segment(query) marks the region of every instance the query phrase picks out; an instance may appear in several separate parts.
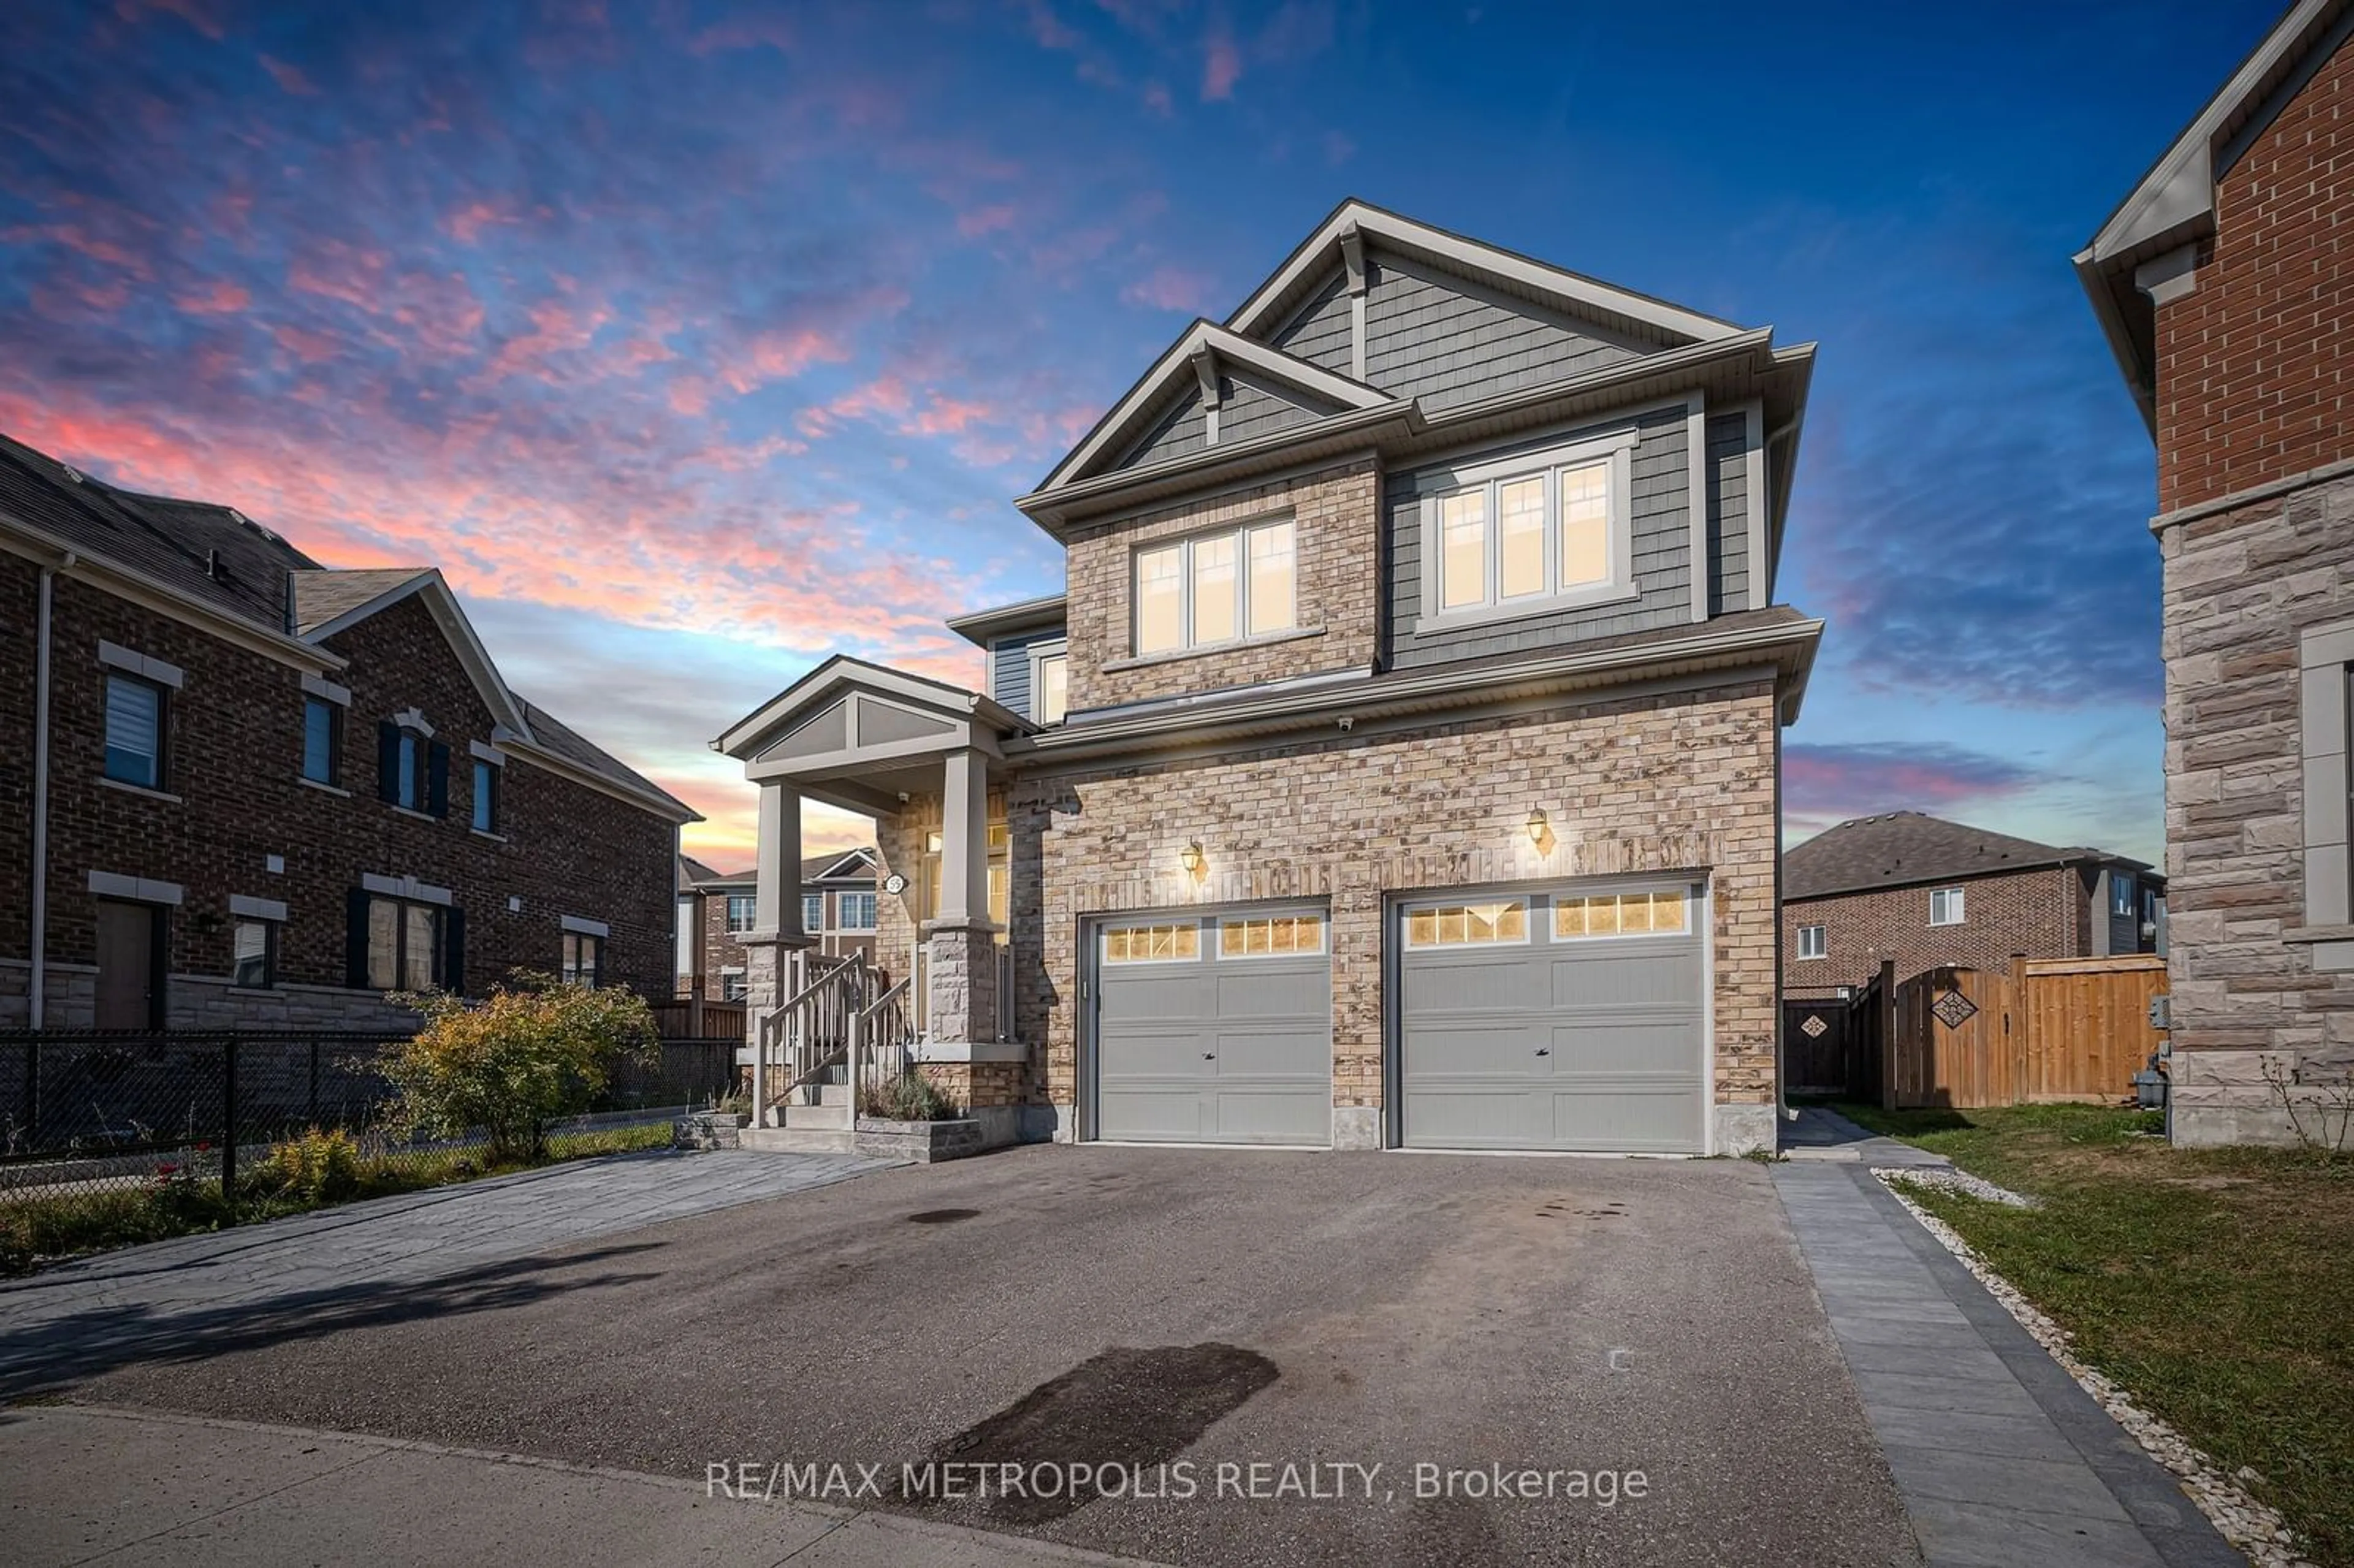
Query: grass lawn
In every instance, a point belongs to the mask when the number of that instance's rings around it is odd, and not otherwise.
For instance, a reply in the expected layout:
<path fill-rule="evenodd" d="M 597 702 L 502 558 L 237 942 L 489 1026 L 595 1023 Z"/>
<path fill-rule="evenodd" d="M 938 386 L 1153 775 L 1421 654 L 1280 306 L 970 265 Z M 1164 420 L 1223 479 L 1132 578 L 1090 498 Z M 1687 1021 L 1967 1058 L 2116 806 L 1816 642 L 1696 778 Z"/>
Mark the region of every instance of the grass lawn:
<path fill-rule="evenodd" d="M 2045 1201 L 2032 1212 L 1914 1189 L 1906 1194 L 1949 1224 L 1998 1270 L 2075 1336 L 2076 1351 L 2232 1471 L 2247 1466 L 2258 1473 L 2249 1490 L 2286 1515 L 2306 1555 L 2331 1568 L 2354 1568 L 2354 1160 L 2326 1164 L 2300 1152 L 2246 1149 L 2178 1151 L 2149 1133 L 2152 1116 L 2084 1105 L 1903 1112 L 1840 1103 L 1837 1108 L 1862 1125 L 1949 1156 L 1958 1167 Z"/>

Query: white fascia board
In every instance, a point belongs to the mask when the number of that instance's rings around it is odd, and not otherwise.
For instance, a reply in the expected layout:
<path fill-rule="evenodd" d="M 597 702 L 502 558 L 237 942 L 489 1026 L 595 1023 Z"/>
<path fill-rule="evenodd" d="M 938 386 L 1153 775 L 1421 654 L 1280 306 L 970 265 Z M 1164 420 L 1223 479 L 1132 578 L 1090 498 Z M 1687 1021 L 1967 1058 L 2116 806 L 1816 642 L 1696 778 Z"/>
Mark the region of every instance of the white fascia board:
<path fill-rule="evenodd" d="M 1310 272 L 1330 268 L 1339 258 L 1342 239 L 1352 232 L 1502 278 L 1573 309 L 1601 310 L 1646 323 L 1671 334 L 1696 341 L 1712 340 L 1742 330 L 1738 326 L 1448 232 L 1352 199 L 1341 207 L 1226 322 L 1229 328 L 1248 335 L 1267 329 L 1280 302 Z"/>
<path fill-rule="evenodd" d="M 743 760 L 769 736 L 799 715 L 801 710 L 832 696 L 837 691 L 864 690 L 906 700 L 958 720 L 976 720 L 1001 730 L 1028 728 L 1025 721 L 981 694 L 837 653 L 710 743 L 711 749 Z"/>
<path fill-rule="evenodd" d="M 1038 487 L 1040 493 L 1051 492 L 1072 482 L 1112 448 L 1133 423 L 1166 397 L 1182 377 L 1192 375 L 1193 357 L 1206 348 L 1223 360 L 1249 366 L 1262 374 L 1349 409 L 1366 409 L 1393 401 L 1386 393 L 1267 346 L 1206 320 L 1195 320 Z"/>

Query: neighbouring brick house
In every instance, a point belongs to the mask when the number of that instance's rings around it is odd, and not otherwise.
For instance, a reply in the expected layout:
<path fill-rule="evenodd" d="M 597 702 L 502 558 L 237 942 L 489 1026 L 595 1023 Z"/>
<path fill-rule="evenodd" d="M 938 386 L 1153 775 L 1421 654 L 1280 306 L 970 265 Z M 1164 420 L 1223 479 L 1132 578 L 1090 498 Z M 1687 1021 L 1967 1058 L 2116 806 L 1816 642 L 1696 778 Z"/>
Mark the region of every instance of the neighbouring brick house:
<path fill-rule="evenodd" d="M 687 997 L 700 982 L 708 1000 L 739 1001 L 748 996 L 749 950 L 742 939 L 756 928 L 756 874 L 750 870 L 724 875 L 689 856 L 680 855 L 679 938 L 675 993 Z M 801 872 L 802 929 L 811 939 L 811 949 L 831 957 L 862 954 L 871 962 L 877 960 L 875 853 L 862 846 L 843 852 L 802 859 Z"/>
<path fill-rule="evenodd" d="M 1843 822 L 1786 852 L 1783 862 L 1782 945 L 1785 996 L 1817 999 L 1864 984 L 1892 960 L 1899 980 L 1943 965 L 2003 971 L 2014 958 L 2102 957 L 2158 951 L 2164 928 L 2165 882 L 2147 863 L 2092 849 L 2051 846 L 1914 812 L 1894 812 Z"/>
<path fill-rule="evenodd" d="M 504 685 L 439 573 L 427 569 L 329 571 L 228 507 L 130 493 L 0 438 L 0 1027 L 383 1026 L 408 1017 L 381 1001 L 385 991 L 427 984 L 477 993 L 516 967 L 667 992 L 676 830 L 695 813 Z"/>
<path fill-rule="evenodd" d="M 1772 599 L 1813 352 L 1352 201 L 1325 220 L 1224 324 L 1192 324 L 1020 506 L 1065 551 L 1066 592 L 954 621 L 986 654 L 986 692 L 836 656 L 719 737 L 761 790 L 753 997 L 772 1007 L 800 949 L 799 821 L 805 797 L 868 814 L 878 825 L 881 962 L 910 972 L 923 1069 L 976 1107 L 993 1136 L 1372 1147 L 1740 1152 L 1776 1139 L 1778 732 L 1795 717 L 1821 625 Z"/>
<path fill-rule="evenodd" d="M 2198 1144 L 2289 1137 L 2285 1106 L 2267 1075 L 2342 1079 L 2354 1061 L 2354 885 L 2349 885 L 2349 689 L 2354 653 L 2354 3 L 2303 0 L 2284 16 L 2076 257 L 2077 269 L 2157 447 L 2158 512 L 2151 521 L 2162 560 L 2174 1129 L 2178 1141 Z"/>

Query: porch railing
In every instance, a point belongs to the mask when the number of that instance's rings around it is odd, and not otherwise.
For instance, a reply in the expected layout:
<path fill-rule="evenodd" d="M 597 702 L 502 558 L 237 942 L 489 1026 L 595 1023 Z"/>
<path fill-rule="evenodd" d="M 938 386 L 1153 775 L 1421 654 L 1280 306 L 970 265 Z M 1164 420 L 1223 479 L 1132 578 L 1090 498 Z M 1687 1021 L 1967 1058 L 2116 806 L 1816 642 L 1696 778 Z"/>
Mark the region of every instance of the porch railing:
<path fill-rule="evenodd" d="M 795 951 L 786 955 L 786 1001 L 759 1020 L 752 1052 L 753 1096 L 757 1117 L 765 1126 L 768 1107 L 801 1090 L 848 1055 L 854 1017 L 874 1003 L 881 978 L 860 953 L 839 959 Z"/>
<path fill-rule="evenodd" d="M 904 979 L 884 991 L 853 1019 L 849 1081 L 854 1118 L 868 1086 L 894 1082 L 911 1068 L 911 1049 L 917 1037 L 914 1019 L 911 981 Z"/>

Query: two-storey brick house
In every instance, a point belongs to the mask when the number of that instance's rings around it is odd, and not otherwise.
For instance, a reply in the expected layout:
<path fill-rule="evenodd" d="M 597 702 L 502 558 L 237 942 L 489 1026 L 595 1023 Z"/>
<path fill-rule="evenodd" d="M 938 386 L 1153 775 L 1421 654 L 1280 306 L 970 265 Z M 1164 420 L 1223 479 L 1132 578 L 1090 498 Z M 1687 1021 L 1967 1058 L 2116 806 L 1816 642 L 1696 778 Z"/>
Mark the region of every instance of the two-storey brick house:
<path fill-rule="evenodd" d="M 2108 957 L 2160 951 L 2166 914 L 2164 879 L 2144 863 L 2094 849 L 2052 846 L 1908 810 L 1843 821 L 1787 852 L 1783 859 L 1782 946 L 1785 997 L 1825 998 L 1864 984 L 1891 961 L 1900 980 L 1937 966 L 2007 970 L 2012 959 Z"/>
<path fill-rule="evenodd" d="M 380 1026 L 402 1020 L 382 993 L 429 986 L 476 993 L 518 967 L 667 993 L 676 831 L 694 812 L 504 685 L 445 582 L 431 569 L 328 571 L 229 507 L 131 493 L 0 438 L 0 1027 Z"/>
<path fill-rule="evenodd" d="M 698 982 L 709 1001 L 741 1001 L 748 995 L 749 951 L 743 939 L 757 928 L 757 877 L 752 870 L 723 874 L 686 855 L 680 856 L 678 995 L 691 995 Z M 862 846 L 830 854 L 803 858 L 801 868 L 801 930 L 810 939 L 811 949 L 831 958 L 861 954 L 876 962 L 877 897 L 874 852 Z"/>
<path fill-rule="evenodd" d="M 2150 520 L 2162 558 L 2174 1136 L 2188 1144 L 2288 1138 L 2286 1111 L 2268 1075 L 2343 1080 L 2354 1060 L 2354 870 L 2349 870 L 2349 689 L 2354 669 L 2354 3 L 2303 0 L 2284 16 L 2075 258 L 2078 271 L 2158 449 L 2158 514 Z"/>
<path fill-rule="evenodd" d="M 1352 201 L 1341 206 L 1223 323 L 1194 323 L 1019 506 L 1066 551 L 1066 595 L 958 621 L 989 653 L 986 694 L 838 656 L 732 727 L 717 742 L 761 788 L 754 998 L 774 1004 L 779 955 L 797 946 L 799 802 L 811 797 L 873 815 L 885 876 L 878 945 L 885 960 L 915 964 L 924 1062 L 1009 1136 L 1302 1145 L 1716 1152 L 1773 1146 L 1777 1097 L 1776 932 L 1779 729 L 1795 716 L 1821 625 L 1772 600 L 1813 351 Z"/>

